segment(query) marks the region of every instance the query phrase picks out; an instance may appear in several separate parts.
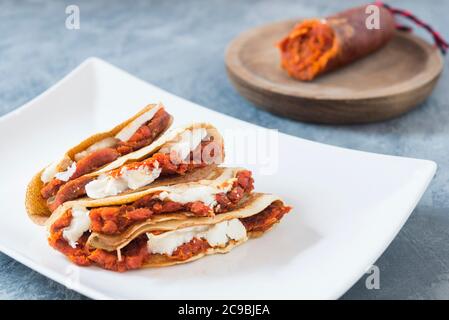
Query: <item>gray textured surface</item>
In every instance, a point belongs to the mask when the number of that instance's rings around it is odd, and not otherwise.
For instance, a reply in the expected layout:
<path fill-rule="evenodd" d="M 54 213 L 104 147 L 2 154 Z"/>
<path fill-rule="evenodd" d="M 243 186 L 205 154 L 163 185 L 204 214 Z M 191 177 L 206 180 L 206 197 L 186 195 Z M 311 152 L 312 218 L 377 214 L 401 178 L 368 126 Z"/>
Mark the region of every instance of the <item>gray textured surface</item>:
<path fill-rule="evenodd" d="M 256 109 L 234 91 L 226 77 L 223 59 L 225 45 L 242 30 L 268 22 L 301 16 L 325 15 L 350 5 L 350 1 L 269 1 L 137 1 L 130 3 L 123 1 L 4 1 L 0 1 L 0 116 L 15 109 L 52 85 L 89 56 L 98 56 L 152 83 L 180 96 L 221 112 L 255 123 L 308 139 L 345 147 L 368 151 L 435 160 L 439 166 L 437 174 L 409 221 L 377 263 L 381 271 L 381 290 L 366 290 L 363 279 L 345 294 L 345 299 L 366 298 L 449 298 L 449 186 L 447 182 L 449 177 L 449 119 L 448 70 L 445 71 L 433 95 L 418 109 L 398 119 L 378 124 L 359 126 L 325 126 L 305 124 L 277 117 Z M 40 275 L 0 253 L 0 299 L 78 299 L 82 296 Z M 431 23 L 448 39 L 447 16 L 449 1 L 404 1 L 394 1 L 395 6 L 406 7 Z M 66 4 L 78 4 L 81 11 L 81 29 L 76 32 L 65 29 L 65 8 Z M 365 1 L 351 1 L 355 4 Z"/>

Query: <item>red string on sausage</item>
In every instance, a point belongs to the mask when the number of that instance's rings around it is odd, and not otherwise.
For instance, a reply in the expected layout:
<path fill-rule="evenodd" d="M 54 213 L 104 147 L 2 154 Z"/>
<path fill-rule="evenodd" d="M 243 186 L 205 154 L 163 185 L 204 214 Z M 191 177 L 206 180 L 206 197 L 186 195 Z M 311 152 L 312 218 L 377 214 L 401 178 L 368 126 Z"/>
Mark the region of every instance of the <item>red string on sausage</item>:
<path fill-rule="evenodd" d="M 375 1 L 374 3 L 379 6 L 382 6 L 390 11 L 394 15 L 402 16 L 412 21 L 419 26 L 427 30 L 432 36 L 436 45 L 445 56 L 447 50 L 449 49 L 449 45 L 437 31 L 428 24 L 423 21 L 410 12 L 411 11 L 395 8 L 380 1 Z M 400 30 L 409 32 L 412 31 L 412 27 L 396 24 L 396 28 Z"/>

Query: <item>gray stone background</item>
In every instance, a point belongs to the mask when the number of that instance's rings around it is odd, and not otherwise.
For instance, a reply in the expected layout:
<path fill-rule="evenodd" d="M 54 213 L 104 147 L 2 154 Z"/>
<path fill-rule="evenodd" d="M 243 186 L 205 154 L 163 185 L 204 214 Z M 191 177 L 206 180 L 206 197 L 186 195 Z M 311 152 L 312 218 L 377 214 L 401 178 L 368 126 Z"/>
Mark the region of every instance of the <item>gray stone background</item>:
<path fill-rule="evenodd" d="M 343 299 L 408 299 L 449 298 L 449 173 L 449 116 L 448 73 L 447 66 L 432 96 L 419 108 L 400 118 L 377 124 L 349 126 L 331 126 L 304 124 L 275 116 L 257 109 L 236 93 L 227 78 L 224 65 L 224 50 L 229 41 L 246 29 L 272 21 L 304 16 L 322 16 L 365 1 L 299 0 L 285 1 L 227 1 L 223 0 L 167 1 L 25 1 L 1 0 L 0 5 L 0 116 L 8 113 L 47 89 L 88 57 L 95 56 L 102 58 L 149 82 L 180 96 L 210 108 L 247 121 L 307 139 L 359 150 L 435 160 L 439 166 L 437 174 L 409 220 L 394 241 L 376 263 L 380 270 L 380 290 L 366 290 L 364 277 L 344 295 Z M 85 299 L 80 295 L 54 282 L 0 253 L 0 299 Z M 389 4 L 409 9 L 431 24 L 449 39 L 447 15 L 449 11 L 449 1 L 389 0 Z M 81 30 L 73 31 L 65 29 L 65 6 L 77 3 L 81 12 Z M 430 40 L 425 32 L 415 31 Z"/>

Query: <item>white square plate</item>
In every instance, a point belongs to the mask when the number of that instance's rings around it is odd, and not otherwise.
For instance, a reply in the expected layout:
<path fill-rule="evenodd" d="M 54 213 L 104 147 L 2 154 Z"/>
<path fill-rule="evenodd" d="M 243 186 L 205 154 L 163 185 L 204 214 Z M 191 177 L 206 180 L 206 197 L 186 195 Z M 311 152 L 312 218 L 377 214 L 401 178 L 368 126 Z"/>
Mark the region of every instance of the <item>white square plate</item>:
<path fill-rule="evenodd" d="M 1 174 L 0 197 L 1 205 L 0 250 L 44 275 L 92 298 L 144 298 L 148 299 L 261 298 L 279 299 L 310 298 L 337 298 L 353 285 L 384 251 L 410 215 L 436 171 L 436 164 L 431 161 L 388 156 L 344 149 L 305 140 L 280 133 L 277 147 L 272 151 L 278 155 L 278 168 L 273 175 L 262 175 L 257 165 L 247 165 L 254 171 L 257 190 L 278 194 L 294 209 L 278 226 L 261 238 L 249 241 L 225 255 L 210 256 L 193 263 L 173 267 L 141 270 L 120 274 L 93 267 L 81 268 L 70 264 L 65 257 L 48 246 L 44 229 L 33 224 L 27 217 L 24 206 L 24 196 L 26 185 L 33 174 L 89 134 L 106 129 L 127 117 L 148 103 L 162 101 L 178 123 L 204 120 L 213 123 L 221 130 L 257 128 L 253 125 L 207 109 L 175 96 L 134 77 L 99 59 L 92 58 L 87 60 L 57 84 L 24 106 L 0 119 L 0 170 Z M 233 150 L 228 145 L 227 154 L 232 156 Z"/>

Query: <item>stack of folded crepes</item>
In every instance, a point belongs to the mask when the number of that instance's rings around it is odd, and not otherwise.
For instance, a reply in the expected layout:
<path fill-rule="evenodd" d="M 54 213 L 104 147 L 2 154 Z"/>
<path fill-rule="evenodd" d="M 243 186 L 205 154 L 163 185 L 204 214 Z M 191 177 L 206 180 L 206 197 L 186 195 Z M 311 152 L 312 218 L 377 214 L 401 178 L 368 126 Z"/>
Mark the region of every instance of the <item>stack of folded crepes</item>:
<path fill-rule="evenodd" d="M 119 271 L 184 263 L 214 253 L 224 253 L 251 238 L 262 234 L 276 224 L 291 208 L 284 205 L 281 199 L 273 195 L 253 192 L 253 179 L 250 171 L 240 168 L 221 167 L 224 157 L 224 143 L 221 135 L 211 124 L 197 123 L 179 128 L 168 130 L 173 120 L 162 104 L 148 106 L 133 117 L 107 132 L 96 134 L 70 149 L 61 159 L 38 173 L 29 183 L 26 195 L 26 206 L 30 219 L 39 224 L 46 224 L 49 232 L 48 242 L 51 246 L 65 255 L 73 262 L 83 266 L 94 265 L 110 270 Z"/>

